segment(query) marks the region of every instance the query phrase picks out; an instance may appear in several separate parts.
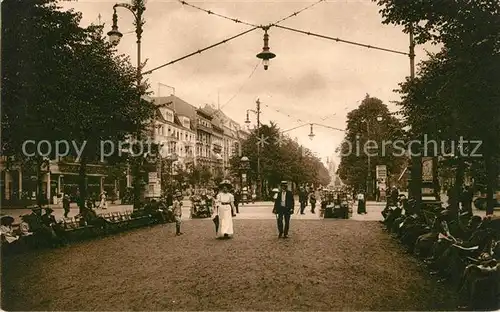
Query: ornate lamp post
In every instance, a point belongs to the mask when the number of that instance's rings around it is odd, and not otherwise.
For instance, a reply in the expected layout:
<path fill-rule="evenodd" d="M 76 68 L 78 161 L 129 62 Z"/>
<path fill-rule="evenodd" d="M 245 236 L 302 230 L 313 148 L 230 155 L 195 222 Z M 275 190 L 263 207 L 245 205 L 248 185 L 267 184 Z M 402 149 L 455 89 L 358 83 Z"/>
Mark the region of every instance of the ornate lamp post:
<path fill-rule="evenodd" d="M 247 184 L 247 173 L 250 167 L 250 161 L 248 157 L 244 156 L 240 159 L 241 183 L 242 195 L 243 196 L 242 201 L 245 202 L 247 198 L 245 198 L 245 192 L 244 194 L 243 189 Z M 246 193 L 247 195 L 249 194 L 247 193 Z"/>
<path fill-rule="evenodd" d="M 123 35 L 118 29 L 117 22 L 118 19 L 116 11 L 118 7 L 126 8 L 133 14 L 135 19 L 134 22 L 137 41 L 137 67 L 136 80 L 137 78 L 138 106 L 141 102 L 142 84 L 142 76 L 141 72 L 142 68 L 141 61 L 141 41 L 143 30 L 143 26 L 145 22 L 142 17 L 143 14 L 146 9 L 144 2 L 144 0 L 133 0 L 132 4 L 124 3 L 118 3 L 113 6 L 114 13 L 113 14 L 113 21 L 112 30 L 107 33 L 112 44 L 117 45 Z M 141 167 L 142 163 L 139 159 L 135 159 L 132 168 L 134 195 L 134 209 L 138 208 L 143 191 L 144 191 L 143 178 L 141 174 Z M 142 133 L 137 133 L 137 138 L 139 141 Z"/>
<path fill-rule="evenodd" d="M 257 120 L 257 124 L 256 135 L 259 141 L 260 137 L 260 116 L 261 112 L 260 105 L 261 104 L 259 99 L 257 99 L 256 102 L 256 110 L 247 109 L 246 114 L 246 118 L 245 123 L 249 124 L 250 122 L 249 116 L 249 112 L 256 114 Z M 261 145 L 259 142 L 257 145 L 257 197 L 260 199 L 262 193 L 261 190 L 261 180 L 260 159 L 260 153 Z"/>
<path fill-rule="evenodd" d="M 166 162 L 167 166 L 167 170 L 166 170 L 168 175 L 166 179 L 165 178 L 164 180 L 162 175 L 162 180 L 163 190 L 164 192 L 168 190 L 172 185 L 173 179 L 173 164 L 178 160 L 178 156 L 174 153 L 170 153 L 164 158 Z"/>
<path fill-rule="evenodd" d="M 367 166 L 368 172 L 366 184 L 366 194 L 368 198 L 371 198 L 373 194 L 373 180 L 372 175 L 371 156 L 371 152 L 367 152 Z M 362 122 L 366 123 L 367 129 L 367 140 L 370 140 L 371 134 L 371 129 L 370 124 L 371 126 L 371 120 L 367 119 L 366 119 L 362 121 Z M 378 116 L 374 119 L 378 122 L 382 122 L 383 118 L 382 116 Z"/>

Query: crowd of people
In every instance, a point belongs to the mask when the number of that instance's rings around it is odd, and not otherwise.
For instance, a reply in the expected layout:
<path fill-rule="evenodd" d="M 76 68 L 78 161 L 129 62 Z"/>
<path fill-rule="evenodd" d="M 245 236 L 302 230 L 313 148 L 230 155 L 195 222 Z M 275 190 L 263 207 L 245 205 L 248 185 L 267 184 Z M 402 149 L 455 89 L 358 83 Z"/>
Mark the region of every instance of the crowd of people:
<path fill-rule="evenodd" d="M 459 294 L 460 302 L 459 309 L 472 310 L 488 310 L 500 308 L 499 304 L 500 286 L 500 253 L 500 219 L 490 216 L 482 218 L 469 212 L 468 206 L 462 207 L 463 213 L 455 211 L 451 207 L 443 208 L 440 203 L 424 205 L 421 211 L 415 211 L 414 200 L 407 200 L 403 196 L 398 200 L 390 199 L 382 214 L 386 228 L 392 235 L 400 239 L 410 252 L 423 261 L 422 265 L 428 266 L 431 275 L 439 276 L 439 282 L 448 282 L 448 287 L 456 287 Z"/>

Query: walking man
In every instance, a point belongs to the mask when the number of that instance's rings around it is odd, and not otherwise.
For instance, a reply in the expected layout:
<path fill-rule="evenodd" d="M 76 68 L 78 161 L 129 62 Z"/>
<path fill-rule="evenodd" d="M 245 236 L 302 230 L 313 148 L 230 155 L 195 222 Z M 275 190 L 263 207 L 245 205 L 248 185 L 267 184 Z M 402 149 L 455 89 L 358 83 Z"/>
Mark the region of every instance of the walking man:
<path fill-rule="evenodd" d="M 311 213 L 314 214 L 315 214 L 316 200 L 317 202 L 316 197 L 314 189 L 310 195 L 309 201 L 311 205 Z"/>
<path fill-rule="evenodd" d="M 281 190 L 275 200 L 273 212 L 277 218 L 277 225 L 279 233 L 279 238 L 288 238 L 289 226 L 290 222 L 290 218 L 294 211 L 294 200 L 293 193 L 287 189 L 287 182 L 282 180 L 281 185 Z"/>
<path fill-rule="evenodd" d="M 307 206 L 308 196 L 308 195 L 304 187 L 301 187 L 299 193 L 300 212 L 301 216 L 305 214 L 305 207 Z"/>
<path fill-rule="evenodd" d="M 70 199 L 68 195 L 67 194 L 63 194 L 63 198 L 62 203 L 63 201 L 64 217 L 67 218 L 68 218 L 68 214 L 70 213 Z"/>
<path fill-rule="evenodd" d="M 239 205 L 241 198 L 241 191 L 238 189 L 236 189 L 234 193 L 234 204 L 236 211 L 237 214 L 239 214 Z"/>
<path fill-rule="evenodd" d="M 175 195 L 175 199 L 173 203 L 173 211 L 175 219 L 176 225 L 176 235 L 178 236 L 184 234 L 181 232 L 181 228 L 182 208 L 182 200 L 183 196 L 181 192 L 180 191 L 176 191 Z"/>

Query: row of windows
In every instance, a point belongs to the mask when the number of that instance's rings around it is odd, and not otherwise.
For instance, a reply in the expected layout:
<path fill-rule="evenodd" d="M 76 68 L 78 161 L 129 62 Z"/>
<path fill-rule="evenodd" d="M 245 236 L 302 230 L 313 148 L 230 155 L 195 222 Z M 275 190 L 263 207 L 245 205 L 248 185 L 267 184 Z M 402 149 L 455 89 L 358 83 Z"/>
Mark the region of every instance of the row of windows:
<path fill-rule="evenodd" d="M 177 144 L 176 142 L 171 142 L 167 145 L 166 150 L 168 154 L 175 154 L 179 156 L 180 157 L 186 157 L 193 156 L 193 149 L 189 146 L 185 146 L 181 144 Z"/>
<path fill-rule="evenodd" d="M 156 133 L 157 135 L 168 136 L 172 136 L 179 140 L 188 141 L 193 142 L 195 138 L 194 134 L 184 131 L 179 130 L 166 125 L 163 125 L 158 128 L 157 129 Z"/>
<path fill-rule="evenodd" d="M 200 118 L 198 118 L 198 124 L 199 124 L 205 127 L 210 128 L 211 128 L 211 122 L 207 120 Z"/>

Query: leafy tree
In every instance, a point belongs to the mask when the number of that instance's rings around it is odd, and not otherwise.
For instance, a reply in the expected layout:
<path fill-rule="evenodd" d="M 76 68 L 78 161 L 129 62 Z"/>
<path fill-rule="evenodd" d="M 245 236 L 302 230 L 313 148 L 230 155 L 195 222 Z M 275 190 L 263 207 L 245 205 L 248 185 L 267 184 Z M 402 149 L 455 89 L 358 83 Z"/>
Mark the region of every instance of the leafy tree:
<path fill-rule="evenodd" d="M 200 175 L 200 181 L 201 183 L 206 184 L 210 181 L 212 177 L 212 173 L 209 167 L 206 166 L 202 166 L 201 168 Z"/>
<path fill-rule="evenodd" d="M 312 154 L 312 152 L 304 148 L 294 141 L 289 138 L 283 138 L 280 130 L 276 124 L 271 121 L 270 125 L 262 125 L 258 133 L 266 139 L 265 143 L 261 145 L 260 150 L 261 176 L 263 181 L 267 181 L 270 187 L 277 185 L 283 180 L 293 181 L 298 184 L 302 183 L 327 185 L 330 181 L 330 177 L 327 170 L 319 159 Z M 251 181 L 257 181 L 257 147 L 258 141 L 255 129 L 246 141 L 242 142 L 242 155 L 248 157 L 250 161 L 250 167 L 248 171 L 248 176 Z M 238 174 L 241 165 L 240 156 L 235 156 L 229 161 L 234 174 Z"/>
<path fill-rule="evenodd" d="M 212 177 L 214 183 L 216 184 L 214 185 L 218 185 L 223 181 L 224 177 L 222 173 L 220 172 L 216 172 L 216 173 L 213 177 L 213 179 Z"/>
<path fill-rule="evenodd" d="M 4 39 L 9 47 L 3 54 L 8 60 L 4 63 L 14 64 L 4 70 L 3 79 L 8 88 L 4 86 L 7 102 L 5 131 L 9 134 L 13 134 L 7 145 L 7 150 L 17 156 L 23 141 L 29 139 L 36 140 L 47 139 L 51 141 L 60 140 L 74 141 L 85 147 L 81 156 L 79 174 L 80 208 L 84 207 L 87 193 L 85 179 L 87 163 L 100 159 L 100 141 L 110 140 L 116 143 L 125 139 L 131 134 L 135 134 L 145 130 L 154 112 L 152 104 L 143 101 L 139 104 L 139 97 L 145 92 L 141 87 L 138 91 L 135 84 L 136 72 L 126 57 L 117 55 L 114 48 L 104 39 L 101 26 L 79 27 L 81 14 L 61 10 L 54 1 L 5 1 L 2 7 L 4 16 L 9 16 L 8 21 L 2 20 L 6 26 Z M 133 160 L 143 162 L 145 158 L 141 156 Z M 144 182 L 137 179 L 136 184 Z"/>
<path fill-rule="evenodd" d="M 405 155 L 397 147 L 396 140 L 401 140 L 403 137 L 402 125 L 389 111 L 386 105 L 379 99 L 367 95 L 359 107 L 348 114 L 347 127 L 344 141 L 339 150 L 341 153 L 341 160 L 337 172 L 344 183 L 355 188 L 364 188 L 367 184 L 369 169 L 371 172 L 372 181 L 375 181 L 375 166 L 382 164 L 387 166 L 388 174 L 399 173 L 403 164 L 406 160 Z M 370 155 L 370 168 L 368 168 L 368 158 Z M 374 143 L 366 143 L 371 140 Z"/>
<path fill-rule="evenodd" d="M 201 179 L 201 175 L 202 169 L 198 164 L 197 166 L 193 166 L 190 170 L 188 176 L 188 180 L 191 185 L 195 186 L 200 183 Z"/>
<path fill-rule="evenodd" d="M 413 136 L 420 136 L 430 129 L 435 136 L 450 140 L 456 140 L 460 136 L 464 136 L 469 140 L 481 140 L 483 144 L 482 154 L 488 177 L 488 213 L 492 213 L 493 205 L 493 195 L 499 169 L 496 160 L 500 152 L 500 91 L 497 84 L 500 65 L 500 3 L 494 0 L 478 1 L 415 1 L 377 0 L 378 5 L 382 6 L 381 13 L 386 24 L 403 25 L 406 32 L 413 28 L 417 44 L 429 42 L 442 44 L 442 50 L 421 65 L 418 77 L 412 81 L 408 80 L 402 84 L 399 91 L 403 95 L 402 104 L 404 114 L 412 128 Z M 456 172 L 457 183 L 456 196 L 462 179 L 466 159 L 459 159 Z"/>
<path fill-rule="evenodd" d="M 42 156 L 27 157 L 22 151 L 23 143 L 29 140 L 39 141 L 46 140 L 53 142 L 61 137 L 62 127 L 60 120 L 61 113 L 57 108 L 66 100 L 62 95 L 65 91 L 61 84 L 65 78 L 66 66 L 72 55 L 71 45 L 82 40 L 86 35 L 85 30 L 78 26 L 82 14 L 58 10 L 55 1 L 45 0 L 24 1 L 18 0 L 7 0 L 2 2 L 2 114 L 2 155 L 15 156 L 17 161 L 26 169 L 33 168 L 37 176 L 38 192 L 38 204 L 42 204 L 42 184 L 43 166 L 46 162 Z"/>
<path fill-rule="evenodd" d="M 188 171 L 182 168 L 177 168 L 176 173 L 175 179 L 178 185 L 181 186 L 188 178 Z"/>

